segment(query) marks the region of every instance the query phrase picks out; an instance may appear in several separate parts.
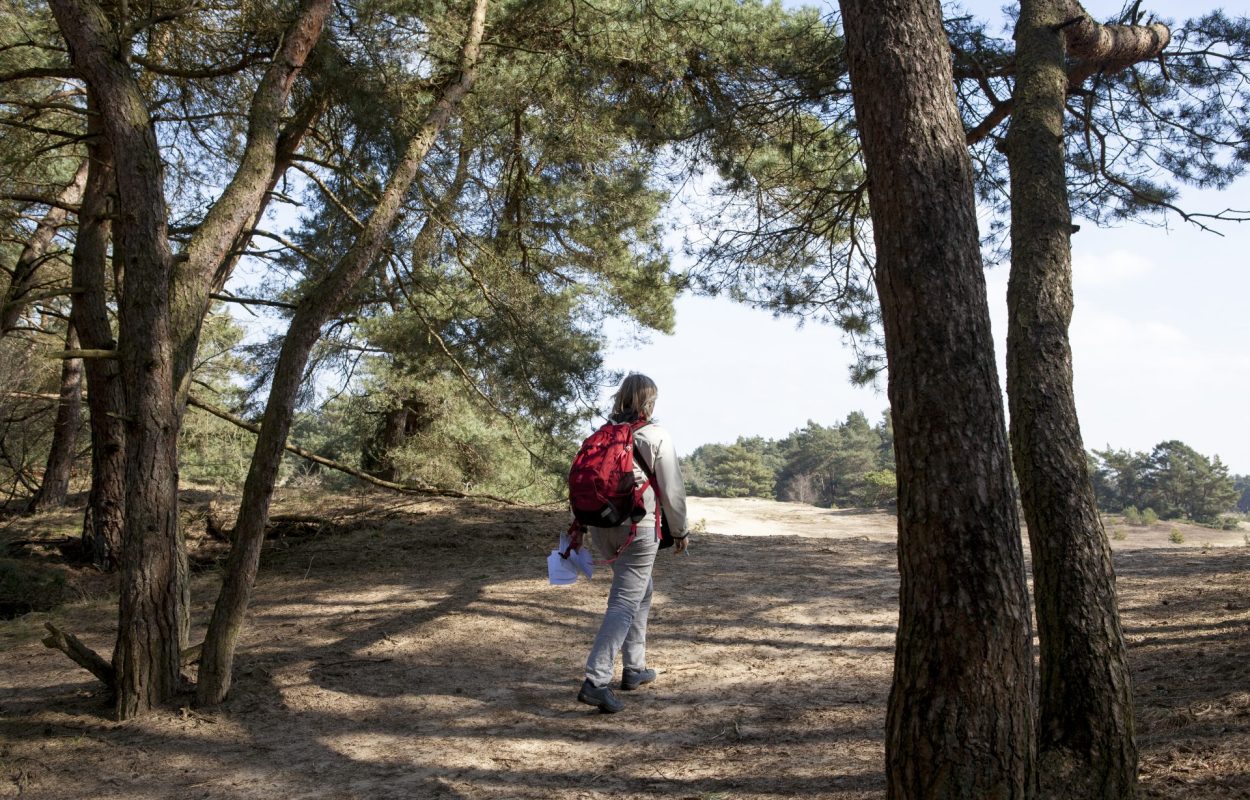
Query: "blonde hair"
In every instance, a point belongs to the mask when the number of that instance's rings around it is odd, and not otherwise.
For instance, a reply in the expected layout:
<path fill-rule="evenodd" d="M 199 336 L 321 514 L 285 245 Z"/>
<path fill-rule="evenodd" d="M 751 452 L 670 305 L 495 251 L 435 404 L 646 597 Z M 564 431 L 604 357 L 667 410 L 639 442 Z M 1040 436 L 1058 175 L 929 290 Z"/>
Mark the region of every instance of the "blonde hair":
<path fill-rule="evenodd" d="M 655 382 L 645 375 L 638 373 L 631 373 L 624 380 L 614 396 L 612 418 L 622 419 L 635 414 L 641 419 L 651 419 L 658 391 Z"/>

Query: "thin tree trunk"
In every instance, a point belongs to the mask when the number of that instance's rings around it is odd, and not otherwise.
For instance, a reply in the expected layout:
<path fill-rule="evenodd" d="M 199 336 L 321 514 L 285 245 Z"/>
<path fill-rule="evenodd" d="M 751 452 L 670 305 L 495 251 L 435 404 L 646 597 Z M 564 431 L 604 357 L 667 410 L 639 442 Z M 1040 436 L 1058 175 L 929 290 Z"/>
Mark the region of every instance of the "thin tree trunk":
<path fill-rule="evenodd" d="M 83 550 L 100 570 L 112 571 L 120 565 L 125 502 L 125 481 L 124 398 L 117 359 L 85 359 L 90 419 L 92 470 L 91 485 L 82 531 Z M 96 350 L 115 350 L 117 346 L 109 319 L 107 286 L 110 196 L 113 190 L 112 154 L 98 120 L 94 92 L 88 88 L 88 150 L 89 168 L 80 211 L 78 229 L 72 260 L 72 282 L 80 291 L 73 296 L 72 319 L 84 348 Z"/>
<path fill-rule="evenodd" d="M 1076 412 L 1068 330 L 1073 308 L 1070 237 L 1072 228 L 1065 169 L 1063 125 L 1071 69 L 1065 60 L 1065 36 L 1100 37 L 1086 14 L 1082 24 L 1063 26 L 1085 12 L 1069 0 L 1022 0 L 1016 31 L 1017 80 L 1007 150 L 1011 178 L 1012 240 L 1007 357 L 1012 449 L 1033 553 L 1034 588 L 1041 655 L 1041 677 L 1038 740 L 1041 796 L 1058 800 L 1126 800 L 1137 795 L 1137 752 L 1133 737 L 1132 689 L 1117 606 L 1115 579 L 1109 544 L 1099 516 Z M 1080 45 L 1077 49 L 1095 60 L 1111 56 Z M 1139 37 L 1109 36 L 1106 42 L 1132 40 Z M 1126 57 L 1121 45 L 1115 57 Z"/>
<path fill-rule="evenodd" d="M 365 228 L 340 262 L 310 290 L 295 312 L 280 353 L 235 526 L 234 543 L 227 560 L 223 583 L 207 632 L 200 664 L 197 702 L 202 705 L 219 704 L 229 692 L 233 657 L 254 584 L 273 487 L 309 354 L 319 337 L 322 325 L 336 311 L 359 280 L 375 262 L 403 202 L 430 148 L 474 83 L 487 6 L 486 0 L 474 0 L 466 42 L 463 48 L 459 76 L 448 84 L 421 126 L 409 142 Z"/>
<path fill-rule="evenodd" d="M 842 0 L 852 90 L 867 168 L 877 260 L 876 282 L 883 313 L 898 480 L 900 615 L 886 729 L 888 796 L 898 800 L 1031 798 L 1035 764 L 1031 632 L 1022 548 L 980 255 L 971 167 L 955 102 L 949 52 L 938 0 Z"/>
<path fill-rule="evenodd" d="M 259 225 L 271 201 L 276 186 L 293 163 L 305 138 L 315 127 L 318 120 L 329 105 L 330 97 L 323 93 L 308 98 L 284 127 L 276 142 L 276 153 L 269 181 L 254 213 L 240 232 L 221 263 L 217 268 L 211 286 L 211 295 L 221 292 L 243 254 L 252 236 L 251 231 Z"/>
<path fill-rule="evenodd" d="M 55 235 L 67 217 L 67 208 L 79 205 L 87 175 L 87 163 L 84 159 L 71 182 L 56 196 L 57 204 L 50 206 L 23 248 L 13 268 L 13 273 L 4 296 L 0 300 L 0 337 L 8 333 L 16 326 L 28 301 L 28 297 L 35 286 L 39 268 L 45 261 Z"/>
<path fill-rule="evenodd" d="M 40 487 L 27 506 L 28 513 L 34 513 L 64 506 L 67 498 L 81 418 L 83 360 L 78 358 L 64 358 L 62 364 L 59 398 L 51 445 Z M 79 346 L 78 336 L 71 321 L 67 329 L 65 350 L 77 350 Z"/>

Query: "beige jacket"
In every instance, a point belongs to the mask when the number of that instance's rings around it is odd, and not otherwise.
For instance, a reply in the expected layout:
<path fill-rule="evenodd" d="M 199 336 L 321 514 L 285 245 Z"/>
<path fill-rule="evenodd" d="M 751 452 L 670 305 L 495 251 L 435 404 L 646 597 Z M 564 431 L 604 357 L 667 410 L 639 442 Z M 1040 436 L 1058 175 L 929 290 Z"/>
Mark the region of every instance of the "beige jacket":
<path fill-rule="evenodd" d="M 659 486 L 663 511 L 668 520 L 669 529 L 674 537 L 680 537 L 688 531 L 685 490 L 679 462 L 669 433 L 662 426 L 652 423 L 639 428 L 635 434 L 636 449 L 647 465 Z M 644 492 L 644 504 L 648 511 L 647 515 L 638 525 L 639 532 L 655 529 L 655 498 L 654 485 Z M 648 478 L 635 457 L 634 472 L 639 486 Z"/>

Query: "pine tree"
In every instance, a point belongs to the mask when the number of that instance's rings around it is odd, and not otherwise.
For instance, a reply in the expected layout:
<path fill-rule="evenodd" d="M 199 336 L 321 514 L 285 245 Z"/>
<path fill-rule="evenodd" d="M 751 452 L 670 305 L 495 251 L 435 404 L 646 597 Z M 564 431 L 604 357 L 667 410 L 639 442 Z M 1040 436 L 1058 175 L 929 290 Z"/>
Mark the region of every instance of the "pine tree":
<path fill-rule="evenodd" d="M 900 612 L 893 681 L 886 721 L 886 760 L 889 798 L 1028 798 L 1032 793 L 1034 774 L 1031 636 L 1022 549 L 981 264 L 971 166 L 955 104 L 948 44 L 941 26 L 940 4 L 926 0 L 842 1 L 851 82 L 868 175 L 876 254 L 877 287 L 884 325 L 898 477 Z"/>

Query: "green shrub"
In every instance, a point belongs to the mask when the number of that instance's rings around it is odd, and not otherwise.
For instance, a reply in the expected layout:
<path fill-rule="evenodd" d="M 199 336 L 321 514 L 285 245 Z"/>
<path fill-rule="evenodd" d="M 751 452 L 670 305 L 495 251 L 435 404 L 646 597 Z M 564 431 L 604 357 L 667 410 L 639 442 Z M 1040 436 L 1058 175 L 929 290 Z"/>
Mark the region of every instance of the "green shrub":
<path fill-rule="evenodd" d="M 855 494 L 861 507 L 889 507 L 897 503 L 897 482 L 896 473 L 892 470 L 876 470 L 865 472 L 862 477 L 863 485 Z"/>
<path fill-rule="evenodd" d="M 1169 541 L 1176 544 L 1182 544 L 1185 540 L 1184 534 L 1177 528 L 1173 527 L 1169 535 Z"/>
<path fill-rule="evenodd" d="M 1114 540 L 1121 541 L 1125 540 L 1127 536 L 1126 532 L 1121 528 L 1116 527 L 1112 529 L 1112 537 Z"/>
<path fill-rule="evenodd" d="M 1148 507 L 1142 511 L 1141 516 L 1142 524 L 1146 526 L 1150 526 L 1158 522 L 1159 518 L 1156 512 L 1152 508 Z"/>
<path fill-rule="evenodd" d="M 1135 526 L 1139 526 L 1143 524 L 1143 520 L 1141 512 L 1134 506 L 1129 506 L 1123 509 L 1122 513 L 1126 524 Z"/>

